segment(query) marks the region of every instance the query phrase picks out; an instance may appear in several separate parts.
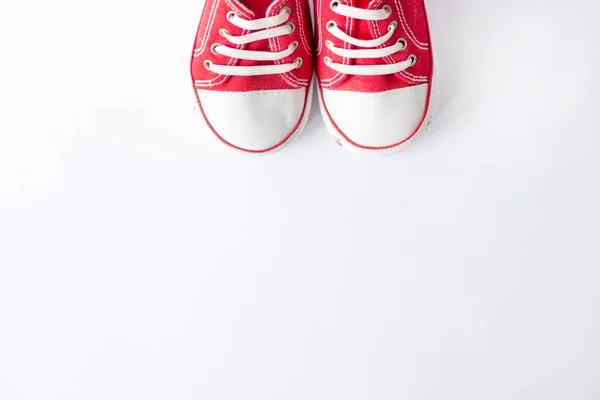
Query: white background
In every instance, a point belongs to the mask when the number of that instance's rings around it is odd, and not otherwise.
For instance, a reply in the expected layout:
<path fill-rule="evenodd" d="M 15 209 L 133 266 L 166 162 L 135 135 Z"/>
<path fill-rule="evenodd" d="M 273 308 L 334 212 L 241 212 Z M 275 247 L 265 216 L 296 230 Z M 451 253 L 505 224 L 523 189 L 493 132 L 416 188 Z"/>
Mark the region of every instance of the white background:
<path fill-rule="evenodd" d="M 194 112 L 188 64 L 202 5 L 198 0 L 161 1 L 3 0 L 0 6 L 0 400 L 193 400 L 600 400 L 600 150 L 599 7 L 594 0 L 429 0 L 442 95 L 439 112 L 429 131 L 403 152 L 387 158 L 360 158 L 336 147 L 326 133 L 316 106 L 304 133 L 281 153 L 258 158 L 229 151 L 201 128 L 200 115 Z"/>

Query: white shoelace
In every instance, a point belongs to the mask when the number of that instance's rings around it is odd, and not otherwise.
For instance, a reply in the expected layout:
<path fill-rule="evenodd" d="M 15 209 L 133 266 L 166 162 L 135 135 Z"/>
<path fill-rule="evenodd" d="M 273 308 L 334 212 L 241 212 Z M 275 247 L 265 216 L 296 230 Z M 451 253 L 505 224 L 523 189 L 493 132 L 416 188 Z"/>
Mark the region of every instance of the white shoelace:
<path fill-rule="evenodd" d="M 260 40 L 269 39 L 293 33 L 296 27 L 292 22 L 287 22 L 292 10 L 288 7 L 284 7 L 281 12 L 277 15 L 260 19 L 250 20 L 243 19 L 233 12 L 227 13 L 227 18 L 230 23 L 240 28 L 253 32 L 239 36 L 233 36 L 229 31 L 222 29 L 218 32 L 230 43 L 236 45 L 248 44 Z M 247 76 L 281 74 L 286 73 L 298 68 L 302 65 L 302 58 L 298 57 L 292 63 L 282 64 L 251 66 L 236 66 L 215 64 L 209 60 L 204 61 L 205 68 L 217 74 L 235 76 Z M 292 54 L 298 47 L 298 42 L 294 41 L 284 50 L 277 52 L 244 50 L 230 47 L 223 44 L 211 44 L 212 53 L 238 59 L 257 61 L 273 61 L 280 60 Z"/>
<path fill-rule="evenodd" d="M 390 40 L 398 26 L 397 21 L 392 21 L 388 26 L 388 33 L 378 38 L 370 40 L 363 40 L 352 37 L 340 29 L 335 22 L 329 21 L 325 27 L 333 36 L 347 43 L 364 49 L 348 49 L 336 47 L 329 40 L 325 42 L 327 48 L 337 55 L 346 58 L 352 59 L 381 58 L 386 57 L 406 49 L 407 43 L 405 39 L 400 39 L 392 46 L 377 48 Z M 324 60 L 327 66 L 341 73 L 353 75 L 382 75 L 400 72 L 416 64 L 416 55 L 410 55 L 407 60 L 398 63 L 375 65 L 348 65 L 340 63 L 334 63 L 328 56 Z M 382 9 L 371 10 L 344 5 L 335 0 L 330 3 L 331 8 L 336 14 L 351 18 L 369 21 L 381 21 L 391 17 L 392 13 L 391 7 L 385 5 Z"/>

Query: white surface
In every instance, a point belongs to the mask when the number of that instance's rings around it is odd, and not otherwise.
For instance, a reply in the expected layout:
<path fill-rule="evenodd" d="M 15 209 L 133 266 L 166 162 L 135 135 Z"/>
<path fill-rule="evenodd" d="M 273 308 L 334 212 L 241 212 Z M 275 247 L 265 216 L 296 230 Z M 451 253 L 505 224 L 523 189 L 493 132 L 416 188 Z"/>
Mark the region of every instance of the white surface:
<path fill-rule="evenodd" d="M 395 145 L 414 135 L 416 130 L 427 123 L 423 115 L 427 105 L 427 99 L 429 88 L 429 84 L 422 84 L 411 87 L 376 93 L 368 93 L 333 90 L 323 88 L 323 101 L 331 118 L 343 133 L 356 144 L 372 147 L 383 147 Z M 332 125 L 332 130 L 336 136 L 341 136 L 337 130 Z M 358 147 L 344 139 L 348 146 Z M 321 113 L 325 113 L 324 108 Z"/>
<path fill-rule="evenodd" d="M 303 114 L 305 99 L 312 100 L 308 96 L 305 88 L 288 90 L 268 90 L 238 93 L 210 90 L 197 90 L 205 114 L 208 120 L 217 133 L 229 143 L 247 150 L 266 150 L 279 144 L 291 134 L 297 131 L 302 121 L 306 121 L 308 117 L 307 113 Z M 310 110 L 310 103 L 305 109 Z M 211 129 L 204 126 L 205 130 Z"/>
<path fill-rule="evenodd" d="M 600 398 L 600 211 L 600 152 L 597 2 L 544 0 L 431 0 L 430 9 L 443 89 L 440 110 L 429 131 L 402 153 L 383 159 L 358 157 L 337 148 L 326 134 L 316 106 L 305 133 L 282 152 L 266 157 L 252 157 L 227 150 L 205 132 L 200 132 L 200 115 L 192 113 L 193 97 L 187 66 L 202 5 L 196 1 L 1 1 L 0 12 L 0 400 L 166 400 L 398 400 L 596 400 Z"/>

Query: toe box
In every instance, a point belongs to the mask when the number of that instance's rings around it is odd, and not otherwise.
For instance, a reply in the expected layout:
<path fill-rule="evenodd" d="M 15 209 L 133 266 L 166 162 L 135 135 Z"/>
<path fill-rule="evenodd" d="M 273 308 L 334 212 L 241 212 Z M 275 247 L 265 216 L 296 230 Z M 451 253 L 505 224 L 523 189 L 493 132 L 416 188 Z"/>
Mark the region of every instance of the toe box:
<path fill-rule="evenodd" d="M 198 96 L 204 117 L 216 135 L 227 144 L 242 150 L 254 152 L 263 152 L 273 150 L 285 143 L 297 130 L 303 117 L 306 98 L 306 88 L 299 89 L 255 91 L 247 92 L 231 92 L 207 90 L 198 90 Z"/>
<path fill-rule="evenodd" d="M 378 150 L 397 146 L 410 139 L 420 127 L 423 122 L 428 104 L 429 84 L 422 84 L 416 86 L 375 93 L 354 92 L 323 89 L 322 98 L 328 116 L 340 133 L 356 147 Z"/>

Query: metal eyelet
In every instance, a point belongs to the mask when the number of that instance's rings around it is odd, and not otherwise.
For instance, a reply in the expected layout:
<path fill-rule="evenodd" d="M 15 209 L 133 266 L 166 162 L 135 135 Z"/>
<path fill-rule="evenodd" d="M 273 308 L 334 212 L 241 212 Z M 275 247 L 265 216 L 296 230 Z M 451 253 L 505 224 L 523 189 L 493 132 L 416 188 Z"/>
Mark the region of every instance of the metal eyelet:
<path fill-rule="evenodd" d="M 281 12 L 284 13 L 284 11 L 287 15 L 291 15 L 292 11 L 290 7 L 289 6 L 285 6 L 285 8 L 284 6 Z"/>
<path fill-rule="evenodd" d="M 402 44 L 402 48 L 399 50 L 401 51 L 406 49 L 408 45 L 408 44 L 406 40 L 407 39 L 402 38 L 398 39 L 396 43 L 398 44 Z"/>
<path fill-rule="evenodd" d="M 410 65 L 411 67 L 415 65 L 417 61 L 417 59 L 416 55 L 412 54 L 411 54 L 408 59 L 411 60 L 411 65 Z"/>
<path fill-rule="evenodd" d="M 211 45 L 211 52 L 216 55 L 220 55 L 219 51 L 218 53 L 217 51 L 217 47 L 218 47 L 221 45 L 217 43 Z"/>
<path fill-rule="evenodd" d="M 230 36 L 231 34 L 228 30 L 224 29 L 220 29 L 219 32 L 220 35 L 224 37 Z"/>
<path fill-rule="evenodd" d="M 212 65 L 211 61 L 207 60 L 205 60 L 204 63 L 204 67 L 208 70 L 210 70 L 211 65 Z"/>
<path fill-rule="evenodd" d="M 289 47 L 290 49 L 294 49 L 294 50 L 298 48 L 299 45 L 297 41 L 293 41 L 295 42 L 290 43 Z"/>
<path fill-rule="evenodd" d="M 388 5 L 384 5 L 382 9 L 386 11 L 388 15 L 392 16 L 392 11 L 393 11 L 391 6 Z"/>
<path fill-rule="evenodd" d="M 236 16 L 236 13 L 232 11 L 231 11 L 226 14 L 226 18 L 229 22 L 230 21 Z"/>
<path fill-rule="evenodd" d="M 291 29 L 290 33 L 293 33 L 295 30 L 296 29 L 296 25 L 292 22 L 290 22 L 292 21 L 288 22 L 285 24 L 291 27 Z"/>
<path fill-rule="evenodd" d="M 338 26 L 337 25 L 334 21 L 328 21 L 326 25 L 327 30 L 329 30 L 329 32 L 332 28 L 333 29 Z"/>
<path fill-rule="evenodd" d="M 335 0 L 333 0 L 332 2 L 331 0 L 330 6 L 331 10 L 335 10 L 339 5 L 340 4 L 339 1 Z"/>
<path fill-rule="evenodd" d="M 398 22 L 396 21 L 392 21 L 388 26 L 388 31 L 395 30 L 397 28 L 398 24 Z"/>
<path fill-rule="evenodd" d="M 293 63 L 295 66 L 295 68 L 299 68 L 301 67 L 303 63 L 303 59 L 300 57 L 296 58 L 293 62 Z"/>
<path fill-rule="evenodd" d="M 324 57 L 324 60 L 325 64 L 332 64 L 333 62 L 330 57 Z"/>
<path fill-rule="evenodd" d="M 330 48 L 334 47 L 333 42 L 331 40 L 327 40 L 326 39 L 325 44 L 328 49 L 332 49 Z"/>

